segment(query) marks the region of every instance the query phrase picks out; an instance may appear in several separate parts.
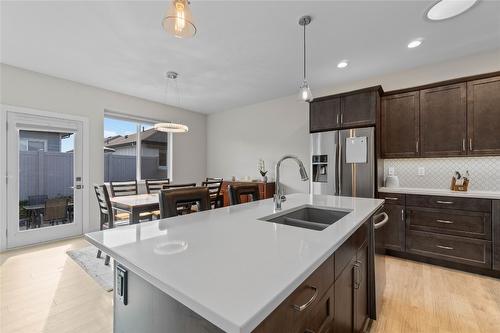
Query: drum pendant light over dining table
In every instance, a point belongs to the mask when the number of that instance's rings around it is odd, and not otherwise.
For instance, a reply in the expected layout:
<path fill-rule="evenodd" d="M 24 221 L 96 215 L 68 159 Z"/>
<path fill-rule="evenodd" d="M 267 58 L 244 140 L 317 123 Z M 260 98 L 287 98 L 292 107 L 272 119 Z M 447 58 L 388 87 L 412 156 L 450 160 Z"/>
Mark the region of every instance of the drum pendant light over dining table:
<path fill-rule="evenodd" d="M 304 16 L 299 19 L 299 25 L 303 27 L 303 80 L 301 85 L 299 89 L 299 99 L 306 102 L 311 102 L 313 98 L 307 79 L 306 72 L 306 26 L 309 25 L 312 19 L 310 16 Z"/>

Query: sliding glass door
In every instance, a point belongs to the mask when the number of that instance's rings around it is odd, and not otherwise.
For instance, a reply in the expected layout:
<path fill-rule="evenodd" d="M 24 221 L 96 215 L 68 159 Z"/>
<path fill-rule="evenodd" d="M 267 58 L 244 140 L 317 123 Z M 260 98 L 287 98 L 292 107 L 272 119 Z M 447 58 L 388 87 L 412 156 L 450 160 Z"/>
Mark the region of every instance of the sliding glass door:
<path fill-rule="evenodd" d="M 82 123 L 77 121 L 9 112 L 7 116 L 7 172 L 8 176 L 7 187 L 8 196 L 7 201 L 7 244 L 9 248 L 33 244 L 78 235 L 83 232 L 82 223 Z"/>

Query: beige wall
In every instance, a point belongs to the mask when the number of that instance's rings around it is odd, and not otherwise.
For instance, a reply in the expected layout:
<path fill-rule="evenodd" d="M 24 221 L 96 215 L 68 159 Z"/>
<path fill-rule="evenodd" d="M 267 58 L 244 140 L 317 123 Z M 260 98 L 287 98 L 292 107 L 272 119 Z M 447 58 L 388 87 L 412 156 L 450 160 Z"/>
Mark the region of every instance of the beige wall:
<path fill-rule="evenodd" d="M 103 124 L 104 110 L 110 110 L 130 115 L 166 121 L 180 122 L 189 126 L 190 132 L 173 136 L 173 178 L 175 182 L 199 182 L 206 176 L 206 116 L 202 114 L 164 105 L 125 95 L 73 82 L 2 64 L 0 70 L 0 103 L 4 104 L 85 117 L 89 119 L 90 127 L 90 183 L 102 183 L 103 179 L 103 143 Z M 90 222 L 93 229 L 98 229 L 97 210 L 95 198 L 91 191 L 90 196 L 91 218 Z"/>
<path fill-rule="evenodd" d="M 257 162 L 259 158 L 264 158 L 269 167 L 273 167 L 279 157 L 284 154 L 290 153 L 298 155 L 305 163 L 309 163 L 308 103 L 297 102 L 295 95 L 269 101 L 209 115 L 207 123 L 207 174 L 226 177 L 235 176 L 239 177 L 249 175 L 253 177 L 258 177 Z M 314 83 L 312 87 L 314 96 L 321 96 L 348 91 L 380 84 L 387 91 L 450 79 L 465 76 L 500 70 L 500 49 L 493 52 L 485 53 L 456 60 L 422 67 L 406 71 L 330 87 L 326 89 L 314 89 Z M 293 162 L 284 163 L 283 181 L 287 187 L 287 192 L 308 192 L 308 186 L 300 181 L 297 169 Z"/>

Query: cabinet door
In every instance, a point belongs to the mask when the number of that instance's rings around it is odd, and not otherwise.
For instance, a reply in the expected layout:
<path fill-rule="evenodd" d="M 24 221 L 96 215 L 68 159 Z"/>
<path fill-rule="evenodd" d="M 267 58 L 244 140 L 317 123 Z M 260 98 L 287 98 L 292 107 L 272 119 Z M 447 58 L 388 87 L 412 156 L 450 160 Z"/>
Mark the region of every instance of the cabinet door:
<path fill-rule="evenodd" d="M 456 84 L 423 90 L 420 91 L 420 134 L 421 156 L 425 157 L 442 156 L 458 156 L 466 154 L 466 83 Z"/>
<path fill-rule="evenodd" d="M 373 125 L 375 124 L 376 116 L 376 112 L 378 104 L 378 91 L 369 91 L 343 96 L 341 98 L 341 119 L 342 127 L 359 127 Z"/>
<path fill-rule="evenodd" d="M 410 157 L 415 157 L 419 155 L 418 151 L 419 129 L 419 91 L 387 96 L 383 97 L 381 101 L 382 105 L 381 114 L 382 157 L 387 158 Z"/>
<path fill-rule="evenodd" d="M 404 251 L 405 247 L 405 231 L 404 210 L 404 206 L 387 204 L 384 207 L 384 212 L 388 213 L 389 221 L 385 226 L 379 230 L 377 230 L 377 234 L 382 233 L 384 241 L 384 247 L 387 249 L 399 251 Z"/>
<path fill-rule="evenodd" d="M 364 246 L 359 249 L 357 253 L 357 258 L 354 267 L 354 319 L 354 332 L 362 332 L 369 318 L 368 311 L 368 267 L 367 263 L 368 257 L 368 242 L 366 242 Z"/>
<path fill-rule="evenodd" d="M 354 315 L 354 304 L 353 300 L 354 294 L 354 289 L 353 270 L 355 259 L 355 256 L 352 261 L 345 268 L 335 281 L 334 290 L 334 331 L 336 333 L 353 333 Z"/>
<path fill-rule="evenodd" d="M 336 129 L 340 127 L 340 98 L 333 98 L 325 100 L 316 101 L 310 102 L 310 132 L 326 131 L 329 130 Z"/>
<path fill-rule="evenodd" d="M 496 77 L 468 82 L 467 87 L 467 92 L 468 108 L 467 112 L 469 141 L 468 144 L 469 154 L 474 155 L 483 155 L 500 154 L 500 137 L 499 133 L 500 129 L 500 76 Z"/>

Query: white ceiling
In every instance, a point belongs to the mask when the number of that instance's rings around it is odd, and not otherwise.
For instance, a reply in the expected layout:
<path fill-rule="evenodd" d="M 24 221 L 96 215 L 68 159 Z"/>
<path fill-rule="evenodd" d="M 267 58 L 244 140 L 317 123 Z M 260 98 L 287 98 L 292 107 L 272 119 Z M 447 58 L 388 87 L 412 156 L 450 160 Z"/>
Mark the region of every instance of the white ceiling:
<path fill-rule="evenodd" d="M 429 22 L 424 19 L 424 13 L 435 1 L 208 1 L 192 0 L 192 8 L 198 32 L 195 38 L 180 40 L 163 33 L 160 23 L 169 1 L 143 2 L 104 1 L 100 2 L 1 2 L 1 62 L 55 76 L 204 113 L 215 112 L 295 93 L 301 79 L 301 31 L 297 23 L 299 16 L 311 14 L 313 19 L 308 31 L 309 61 L 309 82 L 314 89 L 459 57 L 500 47 L 500 1 L 482 1 L 468 12 L 453 19 L 442 22 Z M 180 98 L 171 90 L 167 95 L 164 74 L 167 70 L 178 70 Z M 409 41 L 417 37 L 425 38 L 421 47 L 411 50 L 406 47 Z M 350 66 L 342 71 L 335 65 L 343 58 L 350 60 Z"/>

